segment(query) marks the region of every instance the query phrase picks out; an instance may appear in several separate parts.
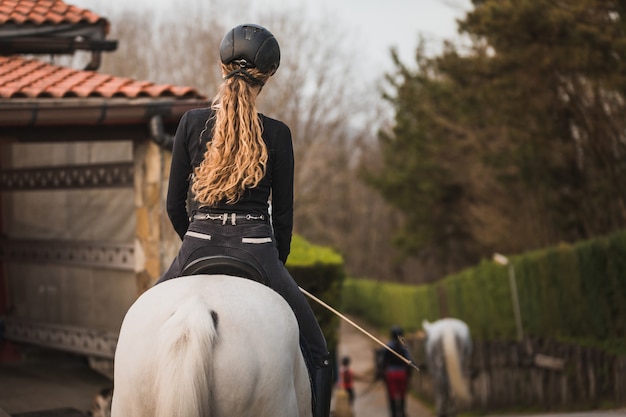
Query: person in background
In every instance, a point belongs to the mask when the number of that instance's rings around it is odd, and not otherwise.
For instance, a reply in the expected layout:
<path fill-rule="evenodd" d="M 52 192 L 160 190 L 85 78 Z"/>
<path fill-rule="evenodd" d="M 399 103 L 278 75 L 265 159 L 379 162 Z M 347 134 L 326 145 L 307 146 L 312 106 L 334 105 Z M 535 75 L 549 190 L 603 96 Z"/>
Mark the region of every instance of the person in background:
<path fill-rule="evenodd" d="M 270 31 L 260 25 L 244 24 L 229 30 L 219 48 L 223 81 L 210 108 L 190 110 L 182 116 L 174 140 L 166 206 L 171 223 L 182 240 L 179 252 L 169 268 L 156 284 L 181 276 L 185 267 L 195 260 L 209 256 L 224 255 L 241 259 L 257 267 L 269 279 L 269 285 L 287 301 L 293 310 L 312 360 L 306 361 L 313 380 L 313 417 L 329 417 L 330 399 L 333 385 L 330 358 L 325 339 L 311 308 L 295 281 L 284 266 L 290 252 L 293 224 L 294 157 L 291 130 L 284 123 L 257 112 L 256 99 L 266 83 L 279 67 L 280 51 L 278 42 Z M 269 199 L 272 207 L 270 218 Z"/>
<path fill-rule="evenodd" d="M 341 361 L 341 364 L 339 370 L 339 388 L 345 390 L 348 395 L 350 405 L 353 406 L 354 402 L 355 395 L 354 390 L 354 373 L 350 366 L 351 361 L 349 356 L 344 356 Z"/>
<path fill-rule="evenodd" d="M 390 408 L 391 417 L 406 417 L 406 398 L 411 367 L 407 363 L 387 349 L 381 349 L 379 355 L 380 359 L 381 375 L 385 383 L 386 387 L 389 408 Z M 387 345 L 388 347 L 402 357 L 410 361 L 410 355 L 403 341 L 404 332 L 402 328 L 398 326 L 392 326 L 390 333 L 391 338 Z"/>

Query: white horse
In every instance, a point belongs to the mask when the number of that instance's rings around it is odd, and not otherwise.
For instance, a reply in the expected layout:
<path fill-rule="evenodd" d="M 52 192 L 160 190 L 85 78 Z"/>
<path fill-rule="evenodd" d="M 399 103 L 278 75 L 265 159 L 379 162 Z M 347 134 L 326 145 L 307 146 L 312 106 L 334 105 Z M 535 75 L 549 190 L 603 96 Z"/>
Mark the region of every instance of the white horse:
<path fill-rule="evenodd" d="M 463 321 L 453 318 L 446 318 L 430 323 L 424 319 L 423 324 L 423 329 L 426 334 L 426 352 L 428 371 L 433 379 L 437 417 L 450 417 L 456 415 L 456 402 L 469 403 L 471 399 L 469 384 L 467 379 L 469 371 L 469 362 L 472 349 L 472 343 L 469 328 Z"/>
<path fill-rule="evenodd" d="M 111 417 L 308 417 L 312 416 L 311 391 L 307 368 L 300 349 L 298 324 L 290 307 L 280 295 L 265 285 L 247 279 L 223 275 L 193 275 L 168 280 L 151 288 L 139 297 L 126 314 L 122 324 L 115 355 L 114 382 Z"/>

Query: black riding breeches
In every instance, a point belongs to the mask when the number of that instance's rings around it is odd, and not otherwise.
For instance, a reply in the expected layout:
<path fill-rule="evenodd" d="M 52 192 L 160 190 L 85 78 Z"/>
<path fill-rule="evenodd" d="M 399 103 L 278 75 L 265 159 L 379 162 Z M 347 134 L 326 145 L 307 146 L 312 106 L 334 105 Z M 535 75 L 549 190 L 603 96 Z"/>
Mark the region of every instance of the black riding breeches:
<path fill-rule="evenodd" d="M 268 278 L 270 287 L 280 294 L 288 303 L 294 312 L 302 335 L 309 347 L 314 358 L 323 358 L 328 352 L 326 342 L 322 332 L 311 308 L 296 282 L 279 259 L 270 224 L 260 222 L 240 223 L 235 225 L 208 220 L 194 220 L 190 225 L 177 255 L 169 268 L 157 283 L 181 276 L 183 269 L 191 262 L 203 257 L 221 255 L 231 256 L 248 262 L 260 269 Z"/>

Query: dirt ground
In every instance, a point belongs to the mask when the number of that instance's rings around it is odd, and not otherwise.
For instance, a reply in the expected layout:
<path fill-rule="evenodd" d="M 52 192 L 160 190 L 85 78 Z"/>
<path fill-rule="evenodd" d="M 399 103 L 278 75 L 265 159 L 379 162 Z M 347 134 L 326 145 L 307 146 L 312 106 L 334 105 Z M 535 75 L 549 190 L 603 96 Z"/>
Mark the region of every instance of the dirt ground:
<path fill-rule="evenodd" d="M 109 379 L 89 368 L 86 359 L 77 355 L 51 350 L 34 347 L 21 347 L 18 354 L 14 354 L 8 359 L 6 354 L 4 360 L 0 365 L 0 417 L 3 412 L 12 416 L 31 417 L 61 415 L 65 417 L 80 417 L 90 410 L 93 398 L 99 391 L 112 385 Z M 58 410 L 56 413 L 50 410 Z"/>

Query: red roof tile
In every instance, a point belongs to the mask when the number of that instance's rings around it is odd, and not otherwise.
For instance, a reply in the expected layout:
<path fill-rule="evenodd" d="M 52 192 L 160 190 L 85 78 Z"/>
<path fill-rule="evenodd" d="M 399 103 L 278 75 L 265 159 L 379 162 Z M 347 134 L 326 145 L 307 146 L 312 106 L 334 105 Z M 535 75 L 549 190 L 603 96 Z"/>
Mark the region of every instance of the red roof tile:
<path fill-rule="evenodd" d="M 113 97 L 132 98 L 144 97 L 205 98 L 191 87 L 184 87 L 165 84 L 157 84 L 147 81 L 138 81 L 133 79 L 113 76 L 90 71 L 78 70 L 54 65 L 40 61 L 17 56 L 0 56 L 0 99 L 26 98 L 101 97 L 109 98 Z"/>
<path fill-rule="evenodd" d="M 108 27 L 108 21 L 87 9 L 82 9 L 72 5 L 67 4 L 61 0 L 0 0 L 0 24 L 9 23 L 22 24 L 26 23 L 37 24 L 87 23 L 95 24 L 102 21 L 106 22 Z"/>

